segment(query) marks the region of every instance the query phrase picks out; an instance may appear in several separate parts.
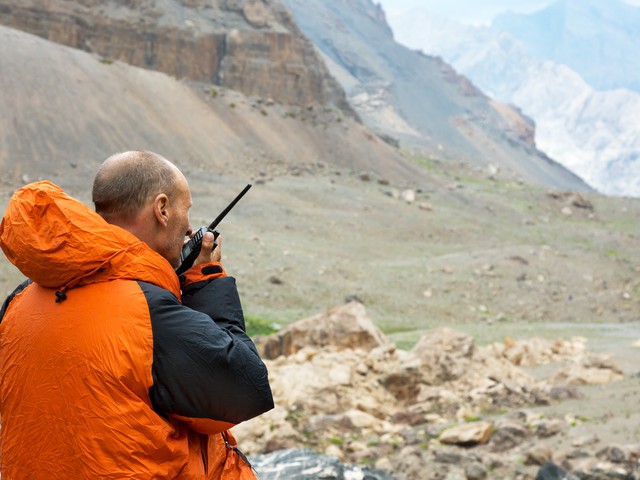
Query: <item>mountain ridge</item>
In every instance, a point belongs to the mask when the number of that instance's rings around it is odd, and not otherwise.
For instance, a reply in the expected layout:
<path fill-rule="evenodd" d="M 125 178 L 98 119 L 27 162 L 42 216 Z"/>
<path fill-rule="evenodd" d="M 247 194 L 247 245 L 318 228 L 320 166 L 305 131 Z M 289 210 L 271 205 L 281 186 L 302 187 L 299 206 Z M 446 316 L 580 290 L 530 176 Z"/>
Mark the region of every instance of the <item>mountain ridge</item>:
<path fill-rule="evenodd" d="M 341 0 L 323 1 L 286 0 L 302 30 L 329 61 L 328 66 L 347 92 L 350 103 L 365 123 L 376 131 L 398 139 L 404 147 L 421 149 L 438 158 L 462 160 L 486 168 L 493 164 L 514 172 L 525 180 L 565 189 L 590 189 L 583 181 L 537 149 L 533 141 L 533 123 L 508 105 L 498 105 L 441 59 L 415 52 L 395 42 L 385 17 L 380 16 L 380 7 L 369 0 L 345 1 Z"/>

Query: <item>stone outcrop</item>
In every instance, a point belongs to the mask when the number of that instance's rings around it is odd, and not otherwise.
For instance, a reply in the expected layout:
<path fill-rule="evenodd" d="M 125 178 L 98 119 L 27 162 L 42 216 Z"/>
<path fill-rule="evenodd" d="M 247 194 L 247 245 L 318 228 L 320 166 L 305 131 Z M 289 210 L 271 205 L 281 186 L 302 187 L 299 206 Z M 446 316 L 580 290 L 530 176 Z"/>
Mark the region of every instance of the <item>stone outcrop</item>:
<path fill-rule="evenodd" d="M 400 350 L 382 335 L 367 316 L 364 307 L 356 301 L 300 322 L 267 339 L 256 339 L 257 344 L 274 360 L 266 360 L 277 407 L 267 414 L 237 427 L 241 434 L 250 437 L 245 443 L 249 450 L 273 451 L 283 448 L 293 448 L 310 439 L 322 443 L 322 438 L 342 435 L 345 430 L 357 432 L 362 435 L 387 435 L 394 438 L 405 426 L 429 423 L 436 425 L 447 423 L 446 417 L 458 422 L 476 416 L 480 410 L 532 405 L 548 401 L 542 385 L 506 360 L 492 354 L 489 350 L 477 347 L 472 337 L 447 328 L 437 329 L 426 334 L 410 352 Z M 310 437 L 305 437 L 302 432 L 309 432 Z"/>
<path fill-rule="evenodd" d="M 263 358 L 274 359 L 282 355 L 287 356 L 292 355 L 306 347 L 319 348 L 331 346 L 340 350 L 349 349 L 353 350 L 357 349 L 370 350 L 374 348 L 383 346 L 389 343 L 382 333 L 366 316 L 364 307 L 361 303 L 353 301 L 341 308 L 335 308 L 324 314 L 320 314 L 295 323 L 284 329 L 276 334 L 258 341 L 258 347 Z"/>
<path fill-rule="evenodd" d="M 342 89 L 332 78 L 311 44 L 300 32 L 287 9 L 278 0 L 107 0 L 56 0 L 48 2 L 8 0 L 0 0 L 0 23 L 31 33 L 55 42 L 98 54 L 105 61 L 122 61 L 136 66 L 163 72 L 172 76 L 221 85 L 249 95 L 267 98 L 283 103 L 306 106 L 332 104 L 350 112 Z"/>
<path fill-rule="evenodd" d="M 257 472 L 266 478 L 293 479 L 308 478 L 302 472 L 326 473 L 326 478 L 340 479 L 348 471 L 361 478 L 387 478 L 382 472 L 354 472 L 349 465 L 366 464 L 388 472 L 391 478 L 400 480 L 456 478 L 533 478 L 546 462 L 554 461 L 575 472 L 589 472 L 598 467 L 608 471 L 621 470 L 614 460 L 620 457 L 632 462 L 637 449 L 632 445 L 596 445 L 600 440 L 567 441 L 570 431 L 588 419 L 574 414 L 543 414 L 536 408 L 550 402 L 555 385 L 547 380 L 535 379 L 515 364 L 539 365 L 556 362 L 572 362 L 612 373 L 601 378 L 615 379 L 620 370 L 615 364 L 600 357 L 585 356 L 584 339 L 546 341 L 537 337 L 529 341 L 507 339 L 504 344 L 479 346 L 470 335 L 448 328 L 439 328 L 426 332 L 410 351 L 400 350 L 380 333 L 367 316 L 363 304 L 353 302 L 299 322 L 270 337 L 256 340 L 263 348 L 268 344 L 271 359 L 266 360 L 276 405 L 274 410 L 233 428 L 245 453 L 256 459 Z M 552 445 L 572 443 L 573 447 L 558 450 Z"/>

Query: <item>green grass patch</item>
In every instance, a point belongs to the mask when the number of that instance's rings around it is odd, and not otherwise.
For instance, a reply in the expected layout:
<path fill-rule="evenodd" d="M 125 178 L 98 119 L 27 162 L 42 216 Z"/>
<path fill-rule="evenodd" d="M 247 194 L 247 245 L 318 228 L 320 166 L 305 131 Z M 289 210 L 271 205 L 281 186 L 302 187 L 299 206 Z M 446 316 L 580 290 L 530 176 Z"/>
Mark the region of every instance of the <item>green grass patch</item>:
<path fill-rule="evenodd" d="M 247 333 L 250 337 L 259 336 L 265 336 L 270 335 L 278 331 L 278 327 L 270 320 L 249 315 L 245 315 L 245 324 Z"/>

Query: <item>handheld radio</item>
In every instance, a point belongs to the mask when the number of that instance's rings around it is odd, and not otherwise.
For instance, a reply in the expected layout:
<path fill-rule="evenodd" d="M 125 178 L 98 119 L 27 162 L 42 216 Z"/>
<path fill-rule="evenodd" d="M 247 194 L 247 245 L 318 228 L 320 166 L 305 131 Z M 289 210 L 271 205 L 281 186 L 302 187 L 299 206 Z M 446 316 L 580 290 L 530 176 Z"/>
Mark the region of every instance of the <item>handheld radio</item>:
<path fill-rule="evenodd" d="M 176 273 L 179 275 L 183 273 L 191 267 L 198 256 L 201 250 L 203 236 L 207 231 L 211 231 L 214 235 L 214 250 L 217 246 L 217 242 L 216 240 L 219 234 L 215 229 L 222 220 L 236 204 L 246 193 L 250 189 L 252 185 L 248 184 L 236 197 L 216 218 L 208 227 L 200 227 L 183 248 L 180 257 L 180 266 L 176 268 Z"/>

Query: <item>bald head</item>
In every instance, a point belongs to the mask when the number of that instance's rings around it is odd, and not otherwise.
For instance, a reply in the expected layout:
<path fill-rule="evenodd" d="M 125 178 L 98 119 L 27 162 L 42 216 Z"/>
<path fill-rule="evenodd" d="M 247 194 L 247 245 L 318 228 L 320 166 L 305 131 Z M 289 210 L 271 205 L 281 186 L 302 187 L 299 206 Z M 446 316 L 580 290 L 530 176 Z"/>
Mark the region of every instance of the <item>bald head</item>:
<path fill-rule="evenodd" d="M 177 167 L 161 156 L 152 152 L 144 151 L 129 151 L 116 154 L 106 159 L 98 171 L 93 184 L 92 198 L 97 212 L 109 222 L 131 221 L 151 199 L 160 193 L 165 193 L 170 199 L 175 192 L 177 182 L 183 177 Z"/>

